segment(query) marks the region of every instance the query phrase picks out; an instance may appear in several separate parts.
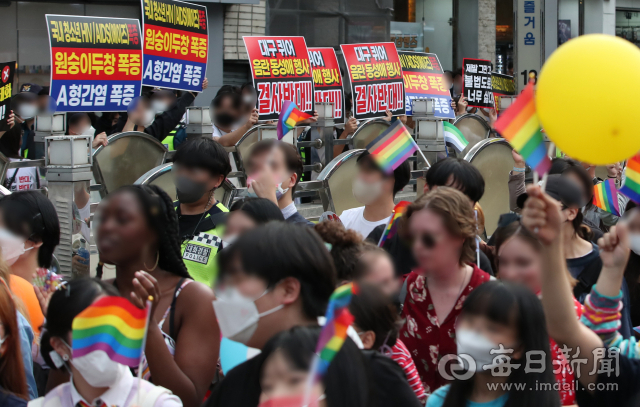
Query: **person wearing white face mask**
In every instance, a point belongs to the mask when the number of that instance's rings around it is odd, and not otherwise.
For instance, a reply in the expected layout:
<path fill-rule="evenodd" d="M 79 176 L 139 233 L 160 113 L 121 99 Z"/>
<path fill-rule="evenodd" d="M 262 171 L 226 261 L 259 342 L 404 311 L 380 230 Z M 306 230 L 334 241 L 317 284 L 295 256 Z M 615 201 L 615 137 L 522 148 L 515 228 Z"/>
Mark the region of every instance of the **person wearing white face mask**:
<path fill-rule="evenodd" d="M 9 129 L 0 138 L 0 152 L 6 156 L 12 162 L 26 160 L 20 154 L 20 147 L 23 140 L 23 135 L 24 131 L 22 126 L 15 125 L 17 118 L 15 114 L 10 112 L 7 122 Z M 39 189 L 41 186 L 38 168 L 34 167 L 26 167 L 17 169 L 8 169 L 3 186 L 12 191 Z"/>
<path fill-rule="evenodd" d="M 365 153 L 357 159 L 358 173 L 353 182 L 353 197 L 364 206 L 346 210 L 340 215 L 340 219 L 346 228 L 356 230 L 366 238 L 376 226 L 388 223 L 395 205 L 394 200 L 395 195 L 407 185 L 411 176 L 408 160 L 404 162 L 394 170 L 393 174 L 386 174 L 378 167 L 369 153 Z"/>
<path fill-rule="evenodd" d="M 23 136 L 21 146 L 20 156 L 24 158 L 33 159 L 37 158 L 35 154 L 34 126 L 35 117 L 38 113 L 38 95 L 42 93 L 44 89 L 42 86 L 30 83 L 24 83 L 20 88 L 19 93 L 13 96 L 12 105 L 15 105 L 16 123 L 21 125 L 23 132 Z"/>
<path fill-rule="evenodd" d="M 127 407 L 135 405 L 159 407 L 182 407 L 182 402 L 168 390 L 135 378 L 128 367 L 111 360 L 103 350 L 94 351 L 76 359 L 73 357 L 74 349 L 72 325 L 74 318 L 97 301 L 106 297 L 119 295 L 114 288 L 100 281 L 89 279 L 77 279 L 68 282 L 53 294 L 49 303 L 45 333 L 41 343 L 41 351 L 45 360 L 56 374 L 50 375 L 50 385 L 52 377 L 65 377 L 64 373 L 68 373 L 67 380 L 53 389 L 47 395 L 29 403 L 29 407 L 86 406 L 104 407 L 109 406 Z"/>
<path fill-rule="evenodd" d="M 478 286 L 465 300 L 456 326 L 457 360 L 462 366 L 452 372 L 450 363 L 444 373 L 453 382 L 435 390 L 427 400 L 426 407 L 437 407 L 446 406 L 465 407 L 471 405 L 479 407 L 502 407 L 506 405 L 530 407 L 539 406 L 557 407 L 561 405 L 557 391 L 551 390 L 555 382 L 544 313 L 540 301 L 528 288 L 515 284 L 494 281 Z M 543 368 L 525 369 L 525 364 L 536 355 Z M 456 360 L 455 355 L 443 355 Z"/>

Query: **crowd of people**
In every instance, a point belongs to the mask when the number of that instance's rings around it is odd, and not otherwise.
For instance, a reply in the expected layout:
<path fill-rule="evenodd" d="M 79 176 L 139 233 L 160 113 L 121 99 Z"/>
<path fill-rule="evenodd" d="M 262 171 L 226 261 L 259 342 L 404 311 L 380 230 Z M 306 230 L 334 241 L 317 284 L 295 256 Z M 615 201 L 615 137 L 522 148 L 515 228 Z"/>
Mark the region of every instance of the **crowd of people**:
<path fill-rule="evenodd" d="M 129 185 L 109 193 L 95 210 L 93 230 L 100 261 L 94 277 L 52 282 L 52 255 L 60 240 L 60 224 L 53 204 L 40 192 L 14 186 L 15 180 L 4 186 L 15 191 L 0 200 L 0 406 L 262 406 L 398 406 L 459 407 L 637 405 L 640 353 L 633 328 L 640 323 L 640 208 L 621 196 L 621 216 L 614 216 L 593 206 L 594 167 L 566 158 L 555 158 L 544 187 L 525 183 L 525 161 L 514 151 L 514 169 L 509 173 L 510 213 L 502 215 L 492 236 L 484 235 L 479 203 L 484 194 L 484 178 L 472 164 L 453 156 L 439 160 L 424 172 L 425 188 L 392 226 L 398 231 L 378 246 L 392 219 L 397 196 L 412 179 L 409 161 L 387 174 L 367 152 L 358 157 L 352 195 L 363 205 L 320 222 L 311 222 L 298 212 L 294 193 L 305 172 L 300 150 L 291 144 L 274 140 L 258 141 L 244 160 L 249 195 L 226 207 L 214 197 L 234 168 L 225 147 L 233 145 L 258 121 L 253 86 L 223 87 L 212 101 L 213 136 L 187 140 L 183 116 L 197 94 L 155 89 L 134 103 L 128 112 L 93 117 L 84 113 L 69 114 L 68 134 L 92 136 L 94 149 L 108 144 L 107 135 L 122 131 L 144 131 L 172 150 L 177 201 L 157 186 Z M 77 356 L 75 318 L 101 298 L 121 296 L 143 310 L 150 303 L 146 341 L 139 365 L 131 368 L 111 360 L 93 363 Z M 358 288 L 348 307 L 353 319 L 344 343 L 319 382 L 309 387 L 309 378 L 329 299 L 336 288 L 351 282 Z M 0 151 L 12 159 L 34 158 L 32 119 L 46 90 L 30 85 L 10 120 L 10 128 L 0 138 Z M 246 354 L 231 370 L 223 367 L 224 351 Z M 624 165 L 610 165 L 606 170 L 619 183 L 624 177 Z M 358 123 L 350 119 L 335 137 L 352 134 Z M 102 279 L 104 267 L 115 267 L 115 279 Z M 453 88 L 461 78 L 452 72 Z M 44 272 L 50 283 L 40 284 Z"/>

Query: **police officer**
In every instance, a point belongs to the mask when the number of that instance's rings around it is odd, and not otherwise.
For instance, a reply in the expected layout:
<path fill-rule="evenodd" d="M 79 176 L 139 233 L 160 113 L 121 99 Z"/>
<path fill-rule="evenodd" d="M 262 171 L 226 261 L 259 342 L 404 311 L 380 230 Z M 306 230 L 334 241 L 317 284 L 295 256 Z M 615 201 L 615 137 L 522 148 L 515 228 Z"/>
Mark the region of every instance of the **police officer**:
<path fill-rule="evenodd" d="M 202 138 L 187 141 L 175 152 L 173 168 L 178 199 L 175 204 L 179 222 L 179 231 L 182 241 L 182 254 L 183 260 L 192 278 L 197 281 L 212 286 L 217 276 L 217 265 L 215 258 L 221 243 L 224 230 L 224 222 L 229 210 L 221 203 L 215 200 L 214 191 L 221 186 L 231 169 L 228 154 L 220 144 L 209 138 Z"/>
<path fill-rule="evenodd" d="M 151 94 L 151 107 L 155 110 L 156 116 L 161 115 L 171 109 L 174 105 L 177 99 L 175 91 L 167 89 L 155 88 Z M 170 151 L 174 151 L 186 138 L 186 128 L 185 121 L 186 115 L 184 115 L 180 121 L 161 142 Z"/>

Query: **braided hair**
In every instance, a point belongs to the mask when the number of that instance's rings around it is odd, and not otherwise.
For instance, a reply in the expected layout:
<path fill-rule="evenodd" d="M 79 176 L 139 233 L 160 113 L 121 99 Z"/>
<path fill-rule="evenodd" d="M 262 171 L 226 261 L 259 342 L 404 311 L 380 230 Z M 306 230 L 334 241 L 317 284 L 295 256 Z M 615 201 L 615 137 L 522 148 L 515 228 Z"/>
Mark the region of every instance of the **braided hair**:
<path fill-rule="evenodd" d="M 155 231 L 158 238 L 158 250 L 159 256 L 158 267 L 164 270 L 185 278 L 191 278 L 185 265 L 182 259 L 181 250 L 181 242 L 179 235 L 178 217 L 174 208 L 173 202 L 166 192 L 156 185 L 130 185 L 119 188 L 110 195 L 114 195 L 125 192 L 130 192 L 137 198 L 140 203 L 146 217 L 148 225 Z M 102 262 L 98 264 L 97 273 L 98 277 L 102 277 Z"/>

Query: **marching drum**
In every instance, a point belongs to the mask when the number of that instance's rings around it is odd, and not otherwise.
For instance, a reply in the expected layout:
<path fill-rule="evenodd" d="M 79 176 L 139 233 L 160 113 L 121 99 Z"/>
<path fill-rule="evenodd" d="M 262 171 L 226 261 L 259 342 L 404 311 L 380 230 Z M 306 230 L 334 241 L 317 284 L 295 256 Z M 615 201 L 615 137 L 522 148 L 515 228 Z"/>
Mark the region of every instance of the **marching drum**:
<path fill-rule="evenodd" d="M 362 206 L 354 197 L 352 191 L 352 183 L 357 174 L 356 162 L 358 157 L 363 154 L 366 150 L 360 149 L 347 151 L 341 154 L 328 163 L 318 176 L 317 181 L 322 182 L 322 187 L 319 191 L 320 197 L 325 211 L 331 211 L 340 216 L 344 210 Z"/>
<path fill-rule="evenodd" d="M 454 123 L 454 126 L 458 128 L 463 134 L 469 143 L 463 152 L 458 156 L 465 157 L 472 148 L 479 142 L 488 138 L 490 133 L 491 129 L 487 121 L 477 114 L 471 114 L 467 113 L 457 118 Z"/>
<path fill-rule="evenodd" d="M 93 154 L 93 165 L 92 170 L 96 183 L 101 185 L 100 194 L 102 198 L 119 187 L 132 184 L 145 173 L 164 163 L 168 151 L 166 147 L 156 139 L 146 133 L 138 132 L 126 132 L 113 135 L 108 138 L 108 145 L 98 147 Z"/>
<path fill-rule="evenodd" d="M 365 149 L 367 145 L 382 133 L 390 126 L 390 122 L 378 118 L 368 120 L 359 125 L 352 137 L 350 147 L 356 149 Z"/>
<path fill-rule="evenodd" d="M 480 141 L 467 153 L 464 159 L 469 162 L 479 170 L 485 181 L 485 189 L 480 204 L 483 210 L 485 218 L 485 229 L 488 237 L 495 231 L 499 217 L 502 214 L 510 212 L 509 201 L 509 190 L 508 186 L 509 174 L 513 167 L 512 148 L 508 142 L 502 138 L 492 138 Z"/>
<path fill-rule="evenodd" d="M 172 174 L 172 163 L 167 163 L 152 169 L 143 175 L 138 180 L 134 181 L 136 185 L 156 185 L 163 189 L 173 200 L 177 199 L 175 186 Z M 238 192 L 234 185 L 226 178 L 222 185 L 214 191 L 214 196 L 217 201 L 222 203 L 227 208 L 231 205 Z"/>

